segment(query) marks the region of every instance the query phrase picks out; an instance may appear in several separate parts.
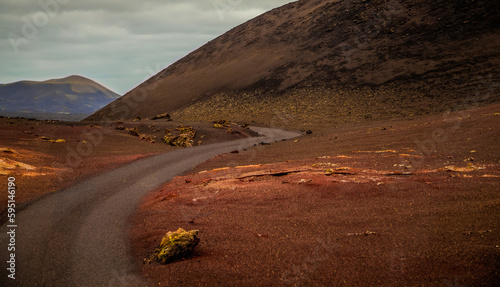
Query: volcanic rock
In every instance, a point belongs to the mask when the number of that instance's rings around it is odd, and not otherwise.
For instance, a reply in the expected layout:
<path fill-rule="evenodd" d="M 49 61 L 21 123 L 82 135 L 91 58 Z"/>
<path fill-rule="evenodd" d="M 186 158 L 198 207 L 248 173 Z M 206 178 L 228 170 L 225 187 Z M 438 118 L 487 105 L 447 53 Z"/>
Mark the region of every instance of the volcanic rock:
<path fill-rule="evenodd" d="M 180 227 L 176 232 L 169 232 L 163 237 L 161 242 L 154 252 L 147 261 L 149 262 L 154 261 L 164 264 L 170 263 L 177 260 L 187 257 L 191 255 L 194 249 L 198 244 L 200 240 L 197 237 L 199 231 L 197 230 L 186 231 Z"/>

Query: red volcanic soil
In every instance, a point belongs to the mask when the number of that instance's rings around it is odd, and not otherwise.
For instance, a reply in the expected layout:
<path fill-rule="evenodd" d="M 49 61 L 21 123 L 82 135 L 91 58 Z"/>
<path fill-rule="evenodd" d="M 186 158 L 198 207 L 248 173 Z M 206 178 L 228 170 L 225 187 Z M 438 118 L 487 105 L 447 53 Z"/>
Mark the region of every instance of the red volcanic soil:
<path fill-rule="evenodd" d="M 500 200 L 498 196 L 500 177 L 500 154 L 499 150 L 500 104 L 443 115 L 380 123 L 364 123 L 354 126 L 316 131 L 295 141 L 272 143 L 268 146 L 258 146 L 241 153 L 219 156 L 201 165 L 189 174 L 177 178 L 147 196 L 132 220 L 131 234 L 134 254 L 142 275 L 149 280 L 150 286 L 497 286 L 500 282 Z M 166 265 L 154 263 L 144 265 L 143 260 L 153 251 L 167 231 L 175 231 L 180 227 L 189 230 L 198 228 L 201 241 L 192 257 Z"/>
<path fill-rule="evenodd" d="M 16 204 L 22 204 L 38 198 L 44 195 L 72 185 L 81 180 L 118 167 L 144 157 L 180 148 L 167 145 L 161 141 L 167 129 L 175 131 L 180 122 L 166 120 L 119 122 L 95 124 L 89 123 L 70 123 L 7 118 L 0 118 L 0 173 L 2 177 L 12 176 L 16 177 Z M 250 136 L 250 131 L 232 125 L 232 129 L 242 133 L 230 134 L 224 129 L 214 129 L 212 124 L 191 124 L 198 131 L 193 144 L 204 144 Z M 130 135 L 130 129 L 136 129 L 140 135 L 150 135 L 155 143 Z M 7 193 L 1 193 L 1 199 L 0 212 L 5 208 L 7 200 Z"/>

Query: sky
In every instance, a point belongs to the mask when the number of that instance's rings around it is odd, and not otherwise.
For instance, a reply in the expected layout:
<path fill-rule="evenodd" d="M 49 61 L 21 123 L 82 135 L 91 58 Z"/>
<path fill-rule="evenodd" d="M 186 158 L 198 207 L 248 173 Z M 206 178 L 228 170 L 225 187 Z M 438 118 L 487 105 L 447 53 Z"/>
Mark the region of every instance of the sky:
<path fill-rule="evenodd" d="M 197 48 L 234 27 L 267 11 L 293 1 L 289 0 L 152 0 L 133 1 L 122 0 L 1 0 L 0 5 L 0 83 L 8 83 L 23 80 L 40 81 L 72 75 L 79 75 L 92 79 L 122 95 L 147 79 Z"/>

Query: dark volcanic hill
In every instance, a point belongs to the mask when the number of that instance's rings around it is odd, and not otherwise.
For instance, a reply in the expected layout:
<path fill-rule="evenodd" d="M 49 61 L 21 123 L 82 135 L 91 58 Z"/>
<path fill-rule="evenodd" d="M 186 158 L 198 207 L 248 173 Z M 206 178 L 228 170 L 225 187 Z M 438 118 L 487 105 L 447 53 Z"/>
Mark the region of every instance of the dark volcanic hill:
<path fill-rule="evenodd" d="M 70 76 L 62 79 L 54 79 L 41 82 L 31 81 L 23 81 L 7 84 L 0 84 L 0 111 L 7 112 L 50 113 L 91 114 L 119 97 L 120 96 L 92 80 L 79 76 Z"/>
<path fill-rule="evenodd" d="M 196 50 L 140 85 L 121 98 L 91 116 L 93 120 L 148 117 L 167 112 L 178 118 L 196 120 L 212 120 L 221 117 L 236 120 L 267 122 L 276 125 L 302 125 L 306 123 L 337 123 L 363 119 L 401 117 L 466 108 L 498 101 L 497 87 L 499 82 L 500 46 L 500 2 L 496 0 L 460 0 L 372 1 L 310 0 L 294 2 L 268 12 L 233 29 Z"/>

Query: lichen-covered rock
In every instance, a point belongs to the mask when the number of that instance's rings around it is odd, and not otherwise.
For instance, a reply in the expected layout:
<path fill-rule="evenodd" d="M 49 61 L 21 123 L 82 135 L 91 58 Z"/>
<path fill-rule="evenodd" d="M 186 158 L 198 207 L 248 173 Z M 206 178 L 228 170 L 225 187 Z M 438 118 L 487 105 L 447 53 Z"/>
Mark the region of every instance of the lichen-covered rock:
<path fill-rule="evenodd" d="M 179 132 L 179 136 L 174 136 L 170 133 L 161 140 L 167 144 L 174 146 L 189 147 L 193 146 L 193 140 L 196 135 L 196 133 L 195 129 L 189 126 L 185 126 L 181 125 L 175 129 Z"/>
<path fill-rule="evenodd" d="M 214 128 L 221 128 L 230 127 L 230 123 L 227 121 L 223 119 L 218 120 L 220 121 L 213 121 L 214 125 Z"/>
<path fill-rule="evenodd" d="M 139 137 L 140 136 L 139 131 L 137 127 L 132 128 L 134 129 L 129 129 L 129 131 L 130 135 Z"/>
<path fill-rule="evenodd" d="M 143 140 L 150 141 L 148 142 L 155 143 L 154 137 L 152 135 L 148 134 L 141 134 L 140 137 Z"/>
<path fill-rule="evenodd" d="M 157 115 L 156 116 L 152 118 L 152 120 L 165 119 L 167 119 L 167 121 L 172 121 L 172 120 L 169 114 L 168 113 L 165 113 Z"/>
<path fill-rule="evenodd" d="M 162 140 L 164 143 L 169 144 L 171 143 L 172 137 L 171 133 L 169 133 L 163 137 Z"/>
<path fill-rule="evenodd" d="M 154 253 L 149 257 L 148 263 L 152 261 L 156 261 L 163 264 L 166 264 L 191 255 L 194 249 L 198 244 L 200 240 L 197 238 L 198 230 L 185 231 L 184 229 L 180 228 L 175 232 L 168 232 L 162 239 L 161 243 L 156 249 Z"/>

